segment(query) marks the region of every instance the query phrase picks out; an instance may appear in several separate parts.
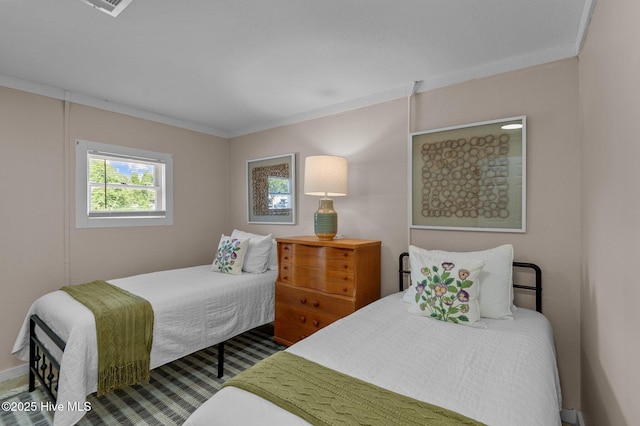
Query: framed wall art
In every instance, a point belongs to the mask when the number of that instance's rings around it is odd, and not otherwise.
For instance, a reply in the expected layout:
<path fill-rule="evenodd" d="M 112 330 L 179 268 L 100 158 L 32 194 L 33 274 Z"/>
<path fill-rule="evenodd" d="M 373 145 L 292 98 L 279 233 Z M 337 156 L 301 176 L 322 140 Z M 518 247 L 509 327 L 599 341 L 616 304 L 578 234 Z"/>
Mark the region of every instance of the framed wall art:
<path fill-rule="evenodd" d="M 279 156 L 269 157 L 247 161 L 247 183 L 248 205 L 247 217 L 249 223 L 274 224 L 283 224 L 292 225 L 296 223 L 295 208 L 296 204 L 295 165 L 295 154 L 287 154 Z"/>
<path fill-rule="evenodd" d="M 410 228 L 466 230 L 502 232 L 526 232 L 526 116 L 514 117 L 409 134 L 409 202 Z"/>

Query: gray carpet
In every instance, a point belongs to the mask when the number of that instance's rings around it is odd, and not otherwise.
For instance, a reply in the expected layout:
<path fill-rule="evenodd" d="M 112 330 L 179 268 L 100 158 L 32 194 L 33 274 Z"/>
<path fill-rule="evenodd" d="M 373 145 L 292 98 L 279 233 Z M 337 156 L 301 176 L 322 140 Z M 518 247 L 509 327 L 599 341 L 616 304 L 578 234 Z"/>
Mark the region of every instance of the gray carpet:
<path fill-rule="evenodd" d="M 138 385 L 119 390 L 99 398 L 91 394 L 87 400 L 92 404 L 90 410 L 77 425 L 181 425 L 189 416 L 196 409 L 216 392 L 226 380 L 266 357 L 285 348 L 273 342 L 272 337 L 268 330 L 256 329 L 230 339 L 225 346 L 225 374 L 221 379 L 217 379 L 217 347 L 208 348 L 153 370 L 152 369 L 150 384 Z M 33 425 L 44 426 L 52 424 L 53 412 L 39 409 L 31 412 L 4 410 L 4 404 L 0 414 L 0 425 Z M 31 406 L 40 407 L 48 401 L 44 393 L 38 389 L 30 393 L 24 388 L 18 393 L 13 392 L 0 396 L 0 401 Z"/>

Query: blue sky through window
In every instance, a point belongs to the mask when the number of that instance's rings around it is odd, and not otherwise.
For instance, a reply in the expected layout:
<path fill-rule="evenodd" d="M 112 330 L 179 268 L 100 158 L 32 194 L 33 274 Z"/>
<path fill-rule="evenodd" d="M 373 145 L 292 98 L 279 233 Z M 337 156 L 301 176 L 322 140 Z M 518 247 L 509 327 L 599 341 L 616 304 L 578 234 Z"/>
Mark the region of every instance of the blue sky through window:
<path fill-rule="evenodd" d="M 147 169 L 152 176 L 154 167 L 152 165 L 146 164 L 135 163 L 123 161 L 116 161 L 110 160 L 109 162 L 114 168 L 117 172 L 129 177 L 131 176 L 132 172 L 136 171 L 140 178 L 144 173 Z"/>

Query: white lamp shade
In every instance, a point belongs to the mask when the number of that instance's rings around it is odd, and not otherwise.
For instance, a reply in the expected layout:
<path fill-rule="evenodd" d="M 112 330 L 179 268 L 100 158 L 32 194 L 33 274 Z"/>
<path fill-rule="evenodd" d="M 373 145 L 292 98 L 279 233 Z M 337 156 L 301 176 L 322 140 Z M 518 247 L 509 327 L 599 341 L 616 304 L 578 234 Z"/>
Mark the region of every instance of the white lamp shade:
<path fill-rule="evenodd" d="M 310 156 L 305 158 L 304 192 L 306 195 L 327 196 L 343 196 L 347 195 L 347 162 L 346 158 L 334 156 Z"/>

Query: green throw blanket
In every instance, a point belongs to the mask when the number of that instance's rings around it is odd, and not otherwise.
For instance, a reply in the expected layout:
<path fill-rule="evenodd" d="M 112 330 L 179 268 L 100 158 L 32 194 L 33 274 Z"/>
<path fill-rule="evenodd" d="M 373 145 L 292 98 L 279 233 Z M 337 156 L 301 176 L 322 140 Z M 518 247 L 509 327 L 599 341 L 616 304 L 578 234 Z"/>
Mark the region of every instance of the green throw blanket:
<path fill-rule="evenodd" d="M 287 352 L 278 352 L 227 381 L 223 386 L 234 386 L 255 394 L 269 401 L 315 425 L 439 425 L 481 425 L 483 424 L 446 409 L 401 395 L 330 369 Z"/>
<path fill-rule="evenodd" d="M 118 388 L 143 382 L 148 382 L 150 377 L 150 354 L 152 343 L 154 314 L 150 303 L 145 299 L 103 281 L 94 281 L 86 284 L 62 287 L 65 291 L 92 311 L 95 317 L 98 355 L 98 379 L 97 394 L 100 396 Z"/>

